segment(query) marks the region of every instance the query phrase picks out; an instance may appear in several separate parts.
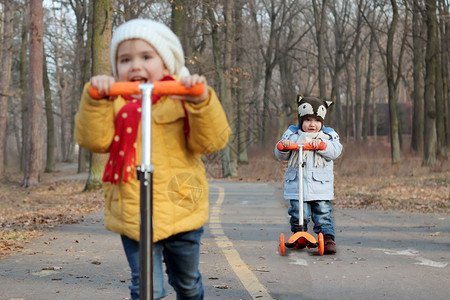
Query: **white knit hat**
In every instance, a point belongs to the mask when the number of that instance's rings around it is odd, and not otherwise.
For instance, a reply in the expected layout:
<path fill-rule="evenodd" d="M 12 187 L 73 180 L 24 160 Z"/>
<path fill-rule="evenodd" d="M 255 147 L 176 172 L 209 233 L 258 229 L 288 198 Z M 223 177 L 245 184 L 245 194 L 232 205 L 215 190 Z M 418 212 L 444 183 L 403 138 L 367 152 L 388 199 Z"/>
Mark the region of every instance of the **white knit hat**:
<path fill-rule="evenodd" d="M 184 53 L 180 42 L 177 36 L 165 25 L 161 23 L 146 19 L 133 19 L 121 25 L 114 31 L 111 42 L 110 55 L 112 70 L 114 76 L 117 77 L 116 63 L 117 49 L 120 43 L 126 40 L 135 39 L 141 39 L 149 43 L 159 54 L 171 74 L 180 77 L 189 75 L 189 72 L 185 66 Z"/>

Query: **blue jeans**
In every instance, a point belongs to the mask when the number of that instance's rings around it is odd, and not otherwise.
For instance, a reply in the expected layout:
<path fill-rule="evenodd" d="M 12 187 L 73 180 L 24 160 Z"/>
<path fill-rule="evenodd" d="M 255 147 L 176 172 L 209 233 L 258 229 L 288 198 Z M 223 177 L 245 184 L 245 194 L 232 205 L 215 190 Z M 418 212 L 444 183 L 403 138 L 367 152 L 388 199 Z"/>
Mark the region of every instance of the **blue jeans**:
<path fill-rule="evenodd" d="M 162 264 L 164 259 L 169 283 L 175 290 L 179 300 L 200 300 L 204 298 L 204 290 L 202 282 L 202 277 L 198 269 L 200 249 L 200 240 L 203 233 L 203 227 L 193 231 L 178 234 L 153 244 L 153 293 L 155 299 L 160 299 L 167 295 L 164 286 L 164 276 Z M 139 243 L 125 236 L 121 235 L 123 245 L 131 271 L 132 278 L 130 287 L 131 295 L 131 300 L 139 300 Z"/>
<path fill-rule="evenodd" d="M 304 226 L 303 230 L 307 232 L 307 225 L 311 216 L 312 222 L 313 220 L 314 226 L 313 231 L 317 234 L 321 233 L 324 235 L 330 235 L 334 238 L 335 236 L 333 219 L 331 217 L 332 208 L 329 201 L 322 200 L 324 201 L 305 201 L 303 207 L 304 220 L 303 225 Z M 288 213 L 291 217 L 290 219 L 291 229 L 292 232 L 298 231 L 299 227 L 299 200 L 290 200 L 291 207 L 289 208 Z"/>

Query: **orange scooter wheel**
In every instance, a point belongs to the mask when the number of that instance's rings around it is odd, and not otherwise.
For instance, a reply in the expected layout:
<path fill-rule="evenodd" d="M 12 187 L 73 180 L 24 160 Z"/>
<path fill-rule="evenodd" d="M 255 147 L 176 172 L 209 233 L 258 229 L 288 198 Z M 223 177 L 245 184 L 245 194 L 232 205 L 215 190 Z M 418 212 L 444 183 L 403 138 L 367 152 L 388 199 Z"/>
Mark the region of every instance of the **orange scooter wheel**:
<path fill-rule="evenodd" d="M 324 253 L 324 237 L 322 233 L 319 233 L 318 238 L 318 247 L 319 255 L 321 255 L 321 257 Z"/>
<path fill-rule="evenodd" d="M 279 252 L 281 256 L 284 256 L 285 252 L 285 236 L 282 232 L 280 235 L 279 242 Z"/>

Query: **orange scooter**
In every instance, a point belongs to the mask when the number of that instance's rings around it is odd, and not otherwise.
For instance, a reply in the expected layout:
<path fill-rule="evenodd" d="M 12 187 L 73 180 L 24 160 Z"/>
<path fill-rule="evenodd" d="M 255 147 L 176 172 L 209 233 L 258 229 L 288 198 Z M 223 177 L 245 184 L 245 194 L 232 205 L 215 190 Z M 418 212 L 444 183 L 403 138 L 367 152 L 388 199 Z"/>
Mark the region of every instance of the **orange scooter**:
<path fill-rule="evenodd" d="M 277 150 L 298 150 L 299 151 L 298 155 L 299 169 L 298 179 L 299 183 L 299 227 L 303 229 L 295 233 L 289 238 L 287 242 L 285 240 L 285 236 L 282 232 L 280 235 L 279 242 L 279 252 L 281 256 L 284 256 L 286 248 L 292 249 L 317 248 L 319 255 L 324 255 L 324 238 L 322 233 L 319 233 L 317 241 L 310 233 L 304 231 L 303 202 L 303 170 L 304 166 L 303 157 L 303 150 L 323 150 L 326 148 L 326 144 L 323 142 L 320 143 L 319 147 L 315 148 L 315 147 L 308 143 L 301 144 L 295 143 L 291 144 L 289 147 L 285 147 L 281 142 L 277 144 Z"/>

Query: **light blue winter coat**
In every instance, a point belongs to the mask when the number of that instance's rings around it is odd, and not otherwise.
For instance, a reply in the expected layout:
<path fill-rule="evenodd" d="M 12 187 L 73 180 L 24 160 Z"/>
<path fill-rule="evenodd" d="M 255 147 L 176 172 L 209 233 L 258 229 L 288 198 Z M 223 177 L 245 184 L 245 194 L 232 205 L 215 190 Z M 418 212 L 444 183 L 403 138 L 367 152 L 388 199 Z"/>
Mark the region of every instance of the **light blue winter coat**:
<path fill-rule="evenodd" d="M 304 183 L 303 187 L 304 201 L 327 200 L 334 200 L 334 184 L 333 161 L 339 157 L 342 151 L 342 146 L 339 140 L 338 134 L 331 128 L 324 127 L 320 130 L 331 137 L 322 141 L 326 143 L 326 150 L 316 150 L 327 162 L 326 166 L 322 167 L 314 167 L 314 155 L 308 155 L 305 161 L 305 166 L 303 171 Z M 287 200 L 299 200 L 298 189 L 298 168 L 288 166 L 284 176 L 284 198 Z M 298 131 L 299 125 L 295 126 L 290 126 L 282 136 L 282 140 L 290 140 L 296 144 L 299 137 Z M 275 146 L 275 156 L 282 161 L 288 161 L 293 151 L 299 151 L 297 150 L 280 151 Z"/>

